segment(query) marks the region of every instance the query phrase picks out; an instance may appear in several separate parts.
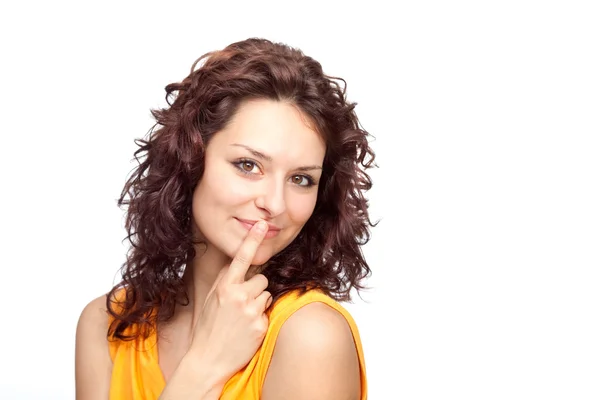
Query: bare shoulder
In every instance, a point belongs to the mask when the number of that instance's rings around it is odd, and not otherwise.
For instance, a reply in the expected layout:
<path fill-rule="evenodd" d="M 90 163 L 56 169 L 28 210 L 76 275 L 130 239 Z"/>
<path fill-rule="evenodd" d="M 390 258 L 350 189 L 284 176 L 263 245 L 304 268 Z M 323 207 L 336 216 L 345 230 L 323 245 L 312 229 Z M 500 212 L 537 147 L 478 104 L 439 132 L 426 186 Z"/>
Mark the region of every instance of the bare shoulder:
<path fill-rule="evenodd" d="M 348 400 L 360 398 L 360 369 L 357 351 L 351 329 L 346 319 L 341 313 L 324 303 L 314 302 L 301 308 L 289 317 L 280 330 L 273 355 L 263 387 L 262 399 L 266 400 L 283 398 L 290 399 L 341 399 Z"/>
<path fill-rule="evenodd" d="M 107 295 L 103 295 L 92 300 L 85 306 L 80 315 L 77 326 L 76 339 L 76 345 L 78 349 L 84 347 L 91 342 L 94 346 L 103 345 L 108 350 L 108 342 L 106 338 L 106 335 L 108 327 L 108 314 L 106 308 L 106 303 Z"/>
<path fill-rule="evenodd" d="M 106 308 L 106 303 L 107 295 L 105 294 L 90 301 L 84 308 L 79 319 L 77 329 L 78 333 L 82 331 L 87 331 L 91 327 L 95 326 L 97 327 L 104 323 L 105 333 L 108 326 L 108 316 Z"/>
<path fill-rule="evenodd" d="M 106 295 L 102 295 L 88 303 L 82 311 L 78 321 L 76 333 L 76 358 L 75 362 L 76 378 L 76 396 L 77 400 L 107 399 L 109 395 L 109 387 L 112 368 L 107 338 L 108 316 L 106 309 Z"/>
<path fill-rule="evenodd" d="M 320 351 L 326 350 L 330 352 L 350 349 L 355 352 L 354 342 L 351 330 L 345 317 L 333 308 L 322 302 L 313 302 L 304 306 L 291 315 L 283 325 L 279 334 L 279 340 L 283 343 L 288 341 L 296 347 L 303 346 L 310 351 L 312 349 Z"/>

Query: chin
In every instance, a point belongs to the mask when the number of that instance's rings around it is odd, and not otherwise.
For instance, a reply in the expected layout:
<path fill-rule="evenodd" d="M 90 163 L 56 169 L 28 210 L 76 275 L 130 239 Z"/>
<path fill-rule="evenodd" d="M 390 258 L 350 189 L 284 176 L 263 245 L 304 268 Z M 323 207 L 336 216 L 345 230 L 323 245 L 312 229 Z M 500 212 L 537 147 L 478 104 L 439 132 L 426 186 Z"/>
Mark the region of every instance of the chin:
<path fill-rule="evenodd" d="M 256 254 L 253 259 L 251 264 L 254 265 L 262 265 L 269 261 L 270 259 L 273 255 L 272 251 L 269 249 L 263 249 L 259 248 L 258 252 Z"/>
<path fill-rule="evenodd" d="M 252 260 L 250 265 L 260 265 L 264 264 L 269 261 L 270 258 L 274 255 L 273 250 L 269 247 L 261 246 L 257 251 Z M 234 259 L 237 253 L 237 249 L 232 248 L 223 252 L 232 260 Z"/>

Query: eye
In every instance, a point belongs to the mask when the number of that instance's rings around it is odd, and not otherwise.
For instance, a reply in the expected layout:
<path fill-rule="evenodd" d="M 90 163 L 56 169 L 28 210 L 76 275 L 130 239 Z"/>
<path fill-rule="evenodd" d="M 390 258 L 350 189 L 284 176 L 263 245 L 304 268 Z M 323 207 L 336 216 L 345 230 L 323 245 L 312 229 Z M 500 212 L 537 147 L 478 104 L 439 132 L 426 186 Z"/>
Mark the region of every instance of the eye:
<path fill-rule="evenodd" d="M 314 181 L 311 177 L 303 175 L 296 175 L 291 178 L 292 183 L 299 186 L 306 187 L 310 187 L 314 185 Z"/>
<path fill-rule="evenodd" d="M 255 162 L 251 160 L 244 159 L 231 163 L 241 172 L 247 174 L 255 174 L 260 172 L 260 170 L 258 166 Z M 257 170 L 259 171 L 254 171 Z"/>
<path fill-rule="evenodd" d="M 256 165 L 251 162 L 246 161 L 241 163 L 241 169 L 242 169 L 247 172 L 252 172 L 255 166 Z"/>

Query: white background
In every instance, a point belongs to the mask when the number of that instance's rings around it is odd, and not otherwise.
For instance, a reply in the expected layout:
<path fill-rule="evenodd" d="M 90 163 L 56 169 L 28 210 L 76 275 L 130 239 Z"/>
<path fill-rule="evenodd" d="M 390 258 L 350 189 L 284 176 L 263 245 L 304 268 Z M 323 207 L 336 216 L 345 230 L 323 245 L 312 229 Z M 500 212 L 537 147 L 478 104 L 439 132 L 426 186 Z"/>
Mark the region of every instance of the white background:
<path fill-rule="evenodd" d="M 600 14 L 593 1 L 415 1 L 390 5 L 372 0 L 356 6 L 345 2 L 243 2 L 218 6 L 208 2 L 97 2 L 35 1 L 0 6 L 1 236 L 0 399 L 74 399 L 74 336 L 78 315 L 87 302 L 110 289 L 125 255 L 122 213 L 115 203 L 133 163 L 134 138 L 142 137 L 152 125 L 149 109 L 164 105 L 164 85 L 185 78 L 193 61 L 203 53 L 252 36 L 287 42 L 320 61 L 327 73 L 344 77 L 363 126 L 377 138 L 373 143 L 380 168 L 372 173 L 375 185 L 370 195 L 374 219 L 382 219 L 365 251 L 374 272 L 369 282 L 373 289 L 348 307 L 358 322 L 364 342 L 371 399 L 600 399 Z"/>

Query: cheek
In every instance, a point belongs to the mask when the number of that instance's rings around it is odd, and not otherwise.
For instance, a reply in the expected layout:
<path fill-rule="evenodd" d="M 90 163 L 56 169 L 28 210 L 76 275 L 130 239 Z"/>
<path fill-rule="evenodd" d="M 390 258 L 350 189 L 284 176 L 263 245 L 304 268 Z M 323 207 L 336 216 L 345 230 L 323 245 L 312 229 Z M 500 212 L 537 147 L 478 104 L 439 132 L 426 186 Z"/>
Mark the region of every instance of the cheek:
<path fill-rule="evenodd" d="M 288 202 L 288 210 L 289 216 L 292 221 L 297 224 L 302 224 L 306 223 L 312 214 L 314 210 L 316 203 L 317 195 L 315 191 L 314 195 L 291 196 L 290 200 Z"/>
<path fill-rule="evenodd" d="M 218 184 L 218 188 L 221 188 L 224 196 L 224 201 L 234 204 L 246 203 L 252 199 L 253 188 L 248 180 L 240 179 L 240 177 L 230 175 L 223 178 Z"/>
<path fill-rule="evenodd" d="M 231 169 L 230 165 L 219 165 L 219 167 L 208 169 L 206 170 L 199 189 L 202 194 L 203 200 L 215 206 L 225 206 L 236 205 L 248 201 L 251 192 L 244 181 L 237 176 Z"/>

